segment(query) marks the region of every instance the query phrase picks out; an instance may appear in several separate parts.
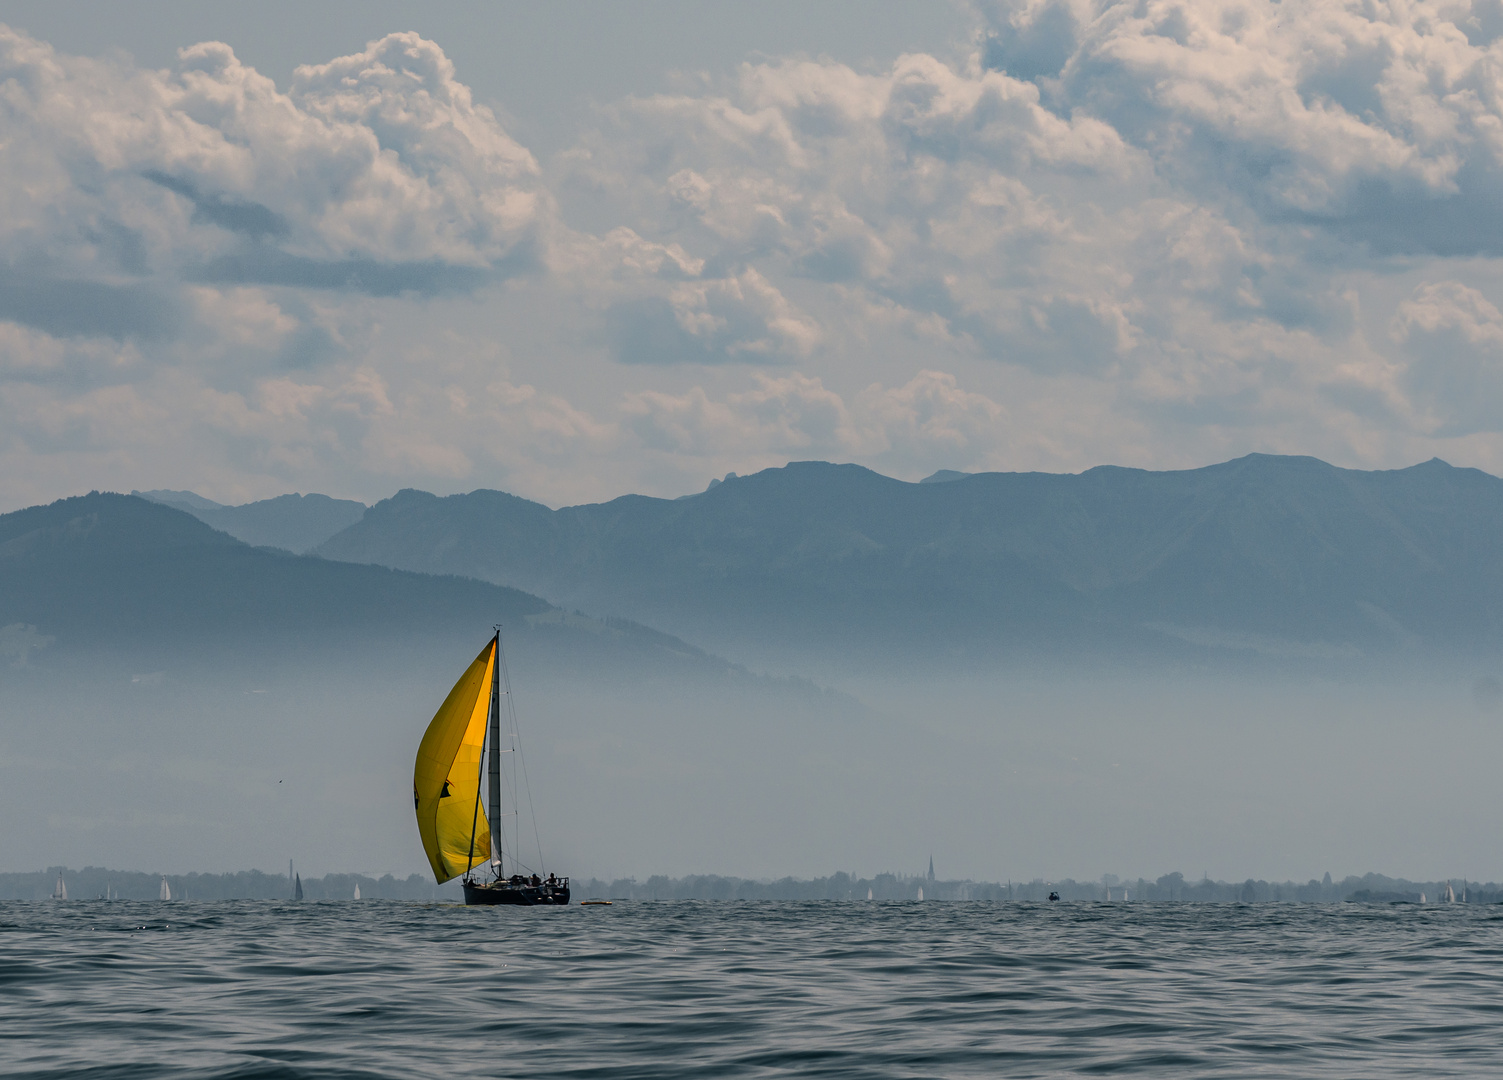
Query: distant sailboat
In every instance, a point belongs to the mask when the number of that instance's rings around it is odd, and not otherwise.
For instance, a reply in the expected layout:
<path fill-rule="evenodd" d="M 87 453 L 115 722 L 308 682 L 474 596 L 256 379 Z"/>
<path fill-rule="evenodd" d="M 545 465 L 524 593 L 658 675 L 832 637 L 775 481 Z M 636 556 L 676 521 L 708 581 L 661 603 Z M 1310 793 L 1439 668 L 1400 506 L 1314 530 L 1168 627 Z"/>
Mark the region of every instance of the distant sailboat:
<path fill-rule="evenodd" d="M 353 899 L 357 901 L 361 900 L 361 892 L 359 884 L 355 883 L 353 895 Z"/>
<path fill-rule="evenodd" d="M 869 901 L 873 900 L 873 891 L 870 887 L 868 890 L 866 899 Z"/>
<path fill-rule="evenodd" d="M 300 875 L 296 875 L 294 882 L 294 893 L 293 900 L 300 901 L 304 899 L 304 894 L 300 879 Z"/>
<path fill-rule="evenodd" d="M 1443 899 L 1446 904 L 1454 904 L 1456 900 L 1455 894 L 1451 884 L 1448 880 L 1445 886 Z"/>
<path fill-rule="evenodd" d="M 160 901 L 170 901 L 172 896 L 169 884 L 165 876 L 162 876 L 160 881 L 159 898 Z"/>
<path fill-rule="evenodd" d="M 924 901 L 924 895 L 923 888 L 919 886 L 917 896 L 918 901 Z"/>
<path fill-rule="evenodd" d="M 438 884 L 461 875 L 466 905 L 566 905 L 570 899 L 569 878 L 541 877 L 542 867 L 524 874 L 516 850 L 506 850 L 502 823 L 503 815 L 501 762 L 503 753 L 521 754 L 499 629 L 453 687 L 426 730 L 418 748 L 414 771 L 414 804 L 420 836 Z M 474 877 L 474 867 L 488 864 L 494 877 L 485 882 Z M 486 778 L 487 797 L 484 806 L 481 801 L 482 777 Z M 502 732 L 503 708 L 507 715 L 509 731 Z M 516 798 L 516 784 L 509 784 L 509 793 Z M 506 862 L 511 861 L 513 873 L 506 875 Z M 503 736 L 511 745 L 501 747 Z"/>
<path fill-rule="evenodd" d="M 59 873 L 55 886 L 54 892 L 50 898 L 54 900 L 61 901 L 68 899 L 66 887 L 62 875 Z"/>

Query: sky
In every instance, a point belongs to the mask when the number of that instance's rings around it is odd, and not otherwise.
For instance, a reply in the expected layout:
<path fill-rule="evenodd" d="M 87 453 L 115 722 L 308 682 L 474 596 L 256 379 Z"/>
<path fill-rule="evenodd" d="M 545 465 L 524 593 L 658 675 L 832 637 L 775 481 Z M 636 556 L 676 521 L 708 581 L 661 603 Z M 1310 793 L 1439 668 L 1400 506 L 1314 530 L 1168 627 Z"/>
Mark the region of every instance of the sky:
<path fill-rule="evenodd" d="M 667 497 L 703 489 L 711 478 L 806 459 L 853 461 L 911 481 L 938 469 L 1077 471 L 1101 463 L 1184 469 L 1256 451 L 1312 454 L 1345 467 L 1396 468 L 1434 457 L 1503 474 L 1503 93 L 1503 3 L 1139 2 L 644 4 L 119 4 L 0 2 L 0 511 L 95 489 L 184 488 L 229 504 L 299 490 L 372 501 L 409 486 L 443 493 L 497 487 L 556 506 L 639 492 Z"/>

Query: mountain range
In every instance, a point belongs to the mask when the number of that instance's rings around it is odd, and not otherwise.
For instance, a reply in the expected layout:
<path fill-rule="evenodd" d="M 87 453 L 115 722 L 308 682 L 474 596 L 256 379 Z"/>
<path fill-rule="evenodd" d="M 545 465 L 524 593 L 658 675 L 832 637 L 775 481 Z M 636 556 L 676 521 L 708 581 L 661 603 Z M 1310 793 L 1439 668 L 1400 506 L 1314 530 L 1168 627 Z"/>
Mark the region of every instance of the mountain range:
<path fill-rule="evenodd" d="M 565 611 L 527 592 L 471 579 L 339 562 L 246 544 L 173 507 L 133 496 L 97 493 L 0 515 L 0 820 L 17 823 L 0 847 L 0 866 L 50 863 L 60 851 L 102 852 L 124 862 L 155 866 L 276 865 L 289 856 L 310 864 L 416 869 L 425 865 L 412 818 L 412 761 L 424 729 L 450 688 L 500 624 L 504 627 L 506 693 L 527 733 L 527 762 L 516 756 L 526 804 L 512 830 L 555 838 L 562 865 L 607 864 L 634 836 L 649 835 L 660 853 L 703 838 L 703 851 L 762 841 L 774 813 L 806 815 L 830 785 L 831 764 L 849 749 L 855 702 L 793 680 L 762 677 L 644 625 Z M 807 751 L 793 734 L 816 740 L 822 778 L 802 800 L 786 795 L 773 812 L 727 811 L 725 801 L 746 805 Z"/>
<path fill-rule="evenodd" d="M 544 836 L 580 875 L 687 869 L 778 874 L 844 857 L 877 867 L 890 851 L 974 851 L 993 864 L 1049 866 L 1065 850 L 1093 864 L 1162 865 L 1178 851 L 1223 851 L 1240 826 L 1251 830 L 1230 857 L 1325 859 L 1339 837 L 1356 859 L 1462 857 L 1486 843 L 1488 763 L 1494 760 L 1503 584 L 1503 480 L 1436 461 L 1386 473 L 1343 470 L 1306 458 L 1252 457 L 1180 473 L 1103 468 L 1077 475 L 979 474 L 908 484 L 853 466 L 806 462 L 734 478 L 681 500 L 632 497 L 558 510 L 496 491 L 446 497 L 407 491 L 374 505 L 308 556 L 245 543 L 170 505 L 99 493 L 0 516 L 0 819 L 19 822 L 3 853 L 12 866 L 91 861 L 164 867 L 286 864 L 417 869 L 409 784 L 414 740 L 494 623 L 503 623 Z M 844 694 L 747 673 L 746 666 L 808 676 Z M 1441 658 L 1453 667 L 1411 680 L 1407 663 Z M 1226 666 L 1256 668 L 1257 679 L 1223 678 Z"/>
<path fill-rule="evenodd" d="M 176 625 L 229 617 L 225 606 L 267 602 L 253 619 L 320 621 L 331 611 L 369 612 L 373 625 L 422 622 L 420 611 L 455 611 L 463 577 L 520 591 L 537 610 L 588 612 L 652 626 L 735 659 L 811 672 L 810 657 L 984 663 L 1021 659 L 1116 656 L 1239 657 L 1322 663 L 1380 658 L 1491 654 L 1503 643 L 1503 479 L 1436 460 L 1391 472 L 1340 469 L 1312 458 L 1253 455 L 1205 468 L 1162 472 L 1102 466 L 1079 474 L 939 472 L 916 484 L 854 466 L 807 461 L 714 482 L 700 494 L 670 500 L 629 494 L 605 503 L 556 508 L 490 489 L 443 497 L 408 489 L 372 506 L 310 493 L 227 507 L 182 490 L 139 492 L 130 509 L 102 495 L 0 517 L 0 583 L 24 541 L 3 531 L 35 518 L 81 520 L 109 506 L 103 522 L 136 522 L 118 537 L 107 526 L 84 562 L 101 570 L 130 550 L 138 564 L 89 581 L 94 596 L 112 595 L 120 614 L 146 611 L 172 593 L 221 599 L 176 612 Z M 238 584 L 217 594 L 182 579 L 212 551 L 216 573 Z M 74 535 L 56 521 L 56 574 L 82 581 L 65 565 Z M 0 606 L 17 607 L 36 577 L 29 572 L 5 584 Z M 173 586 L 122 594 L 142 574 Z M 265 547 L 312 551 L 318 558 L 290 561 Z M 427 578 L 380 576 L 374 567 L 413 572 Z M 152 502 L 175 516 L 146 520 Z"/>
<path fill-rule="evenodd" d="M 354 500 L 336 499 L 320 494 L 288 494 L 235 506 L 221 504 L 187 491 L 155 490 L 131 492 L 136 496 L 183 510 L 209 525 L 251 545 L 278 547 L 301 555 L 360 519 L 366 510 L 366 504 Z"/>
<path fill-rule="evenodd" d="M 1392 472 L 1341 469 L 1312 458 L 1255 454 L 1206 468 L 1161 472 L 1102 466 L 1078 474 L 942 473 L 923 483 L 905 483 L 854 465 L 800 462 L 715 484 L 701 494 L 673 500 L 629 495 L 604 503 L 556 509 L 495 490 L 443 497 L 405 489 L 314 549 L 324 558 L 477 578 L 525 589 L 561 606 L 637 619 L 736 658 L 791 661 L 814 652 L 852 652 L 920 660 L 1115 654 L 1223 655 L 1325 661 L 1496 650 L 1503 636 L 1503 479 L 1436 460 Z"/>
<path fill-rule="evenodd" d="M 22 666 L 49 655 L 117 654 L 139 664 L 193 662 L 205 655 L 308 657 L 351 648 L 453 649 L 450 661 L 476 649 L 498 621 L 507 627 L 508 639 L 546 663 L 582 670 L 624 664 L 648 670 L 724 675 L 731 666 L 667 635 L 621 620 L 605 622 L 569 613 L 523 591 L 475 580 L 343 563 L 248 545 L 171 506 L 132 496 L 94 493 L 0 516 L 0 651 Z"/>

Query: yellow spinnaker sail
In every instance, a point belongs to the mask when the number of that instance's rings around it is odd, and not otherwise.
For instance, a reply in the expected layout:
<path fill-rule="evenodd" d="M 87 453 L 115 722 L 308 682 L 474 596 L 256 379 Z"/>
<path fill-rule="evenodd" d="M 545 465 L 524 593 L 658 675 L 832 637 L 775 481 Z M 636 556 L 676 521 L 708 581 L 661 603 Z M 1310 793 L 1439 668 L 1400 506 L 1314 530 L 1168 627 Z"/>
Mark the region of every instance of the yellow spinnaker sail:
<path fill-rule="evenodd" d="M 481 762 L 495 654 L 495 640 L 489 642 L 454 686 L 427 729 L 419 747 L 415 765 L 414 788 L 417 820 L 422 842 L 439 884 L 490 858 L 491 839 L 484 806 L 478 798 Z"/>

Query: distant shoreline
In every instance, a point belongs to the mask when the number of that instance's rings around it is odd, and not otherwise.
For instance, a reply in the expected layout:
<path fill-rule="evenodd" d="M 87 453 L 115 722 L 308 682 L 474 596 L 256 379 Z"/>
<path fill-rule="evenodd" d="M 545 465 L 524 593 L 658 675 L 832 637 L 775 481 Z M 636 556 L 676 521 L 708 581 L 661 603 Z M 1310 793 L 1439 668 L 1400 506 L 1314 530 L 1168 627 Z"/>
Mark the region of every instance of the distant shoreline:
<path fill-rule="evenodd" d="M 1413 881 L 1376 874 L 1299 882 L 1188 880 L 1178 873 L 1150 878 L 995 882 L 947 879 L 884 873 L 866 879 L 842 872 L 823 878 L 760 880 L 714 875 L 604 879 L 573 877 L 573 892 L 580 900 L 592 897 L 633 900 L 779 900 L 987 902 L 1039 902 L 1056 893 L 1063 901 L 1164 902 L 1444 903 L 1448 885 L 1457 903 L 1484 904 L 1503 903 L 1503 885 L 1462 880 Z M 180 875 L 92 868 L 52 867 L 42 871 L 0 873 L 0 901 L 49 901 L 61 875 L 70 900 L 158 900 L 161 880 L 166 878 L 174 900 L 291 900 L 293 888 L 285 874 L 257 871 Z M 335 874 L 300 878 L 306 901 L 353 900 L 357 886 L 362 900 L 459 901 L 457 882 L 436 885 L 428 876 Z"/>

